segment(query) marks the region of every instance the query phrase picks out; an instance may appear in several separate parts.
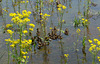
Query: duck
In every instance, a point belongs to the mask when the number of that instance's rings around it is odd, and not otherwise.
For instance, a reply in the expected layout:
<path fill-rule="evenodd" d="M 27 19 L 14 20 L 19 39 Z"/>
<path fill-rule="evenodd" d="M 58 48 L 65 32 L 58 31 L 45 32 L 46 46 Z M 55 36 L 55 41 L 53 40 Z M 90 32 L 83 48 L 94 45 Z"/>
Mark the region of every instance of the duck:
<path fill-rule="evenodd" d="M 64 34 L 67 35 L 69 34 L 69 32 L 68 28 L 66 28 Z"/>

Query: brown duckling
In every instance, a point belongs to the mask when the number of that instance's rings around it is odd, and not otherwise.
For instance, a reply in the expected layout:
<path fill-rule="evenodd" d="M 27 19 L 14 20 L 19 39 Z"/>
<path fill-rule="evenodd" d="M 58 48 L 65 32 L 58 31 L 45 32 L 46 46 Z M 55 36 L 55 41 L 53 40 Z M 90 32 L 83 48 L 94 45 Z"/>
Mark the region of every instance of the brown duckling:
<path fill-rule="evenodd" d="M 37 34 L 36 32 L 37 36 L 40 36 L 40 32 L 38 27 L 37 29 Z"/>
<path fill-rule="evenodd" d="M 35 41 L 36 37 L 36 36 L 32 37 L 31 38 L 32 42 L 31 45 L 33 45 Z"/>
<path fill-rule="evenodd" d="M 91 2 L 91 5 L 95 7 L 97 6 L 97 4 L 93 2 Z"/>
<path fill-rule="evenodd" d="M 34 39 L 35 41 L 34 37 L 31 38 L 32 42 L 31 45 L 35 44 L 34 43 Z"/>
<path fill-rule="evenodd" d="M 54 30 L 52 28 L 51 32 L 51 36 L 54 36 Z"/>
<path fill-rule="evenodd" d="M 42 46 L 40 45 L 38 45 L 38 49 L 41 49 Z"/>
<path fill-rule="evenodd" d="M 42 42 L 42 39 L 39 37 L 37 37 L 37 42 Z"/>
<path fill-rule="evenodd" d="M 64 34 L 67 35 L 69 34 L 69 32 L 68 28 L 66 28 Z"/>
<path fill-rule="evenodd" d="M 56 6 L 58 9 L 58 5 L 61 4 L 59 0 L 57 0 L 56 2 Z"/>
<path fill-rule="evenodd" d="M 62 36 L 60 35 L 58 35 L 58 39 L 62 39 Z"/>
<path fill-rule="evenodd" d="M 57 29 L 55 25 L 54 30 L 54 36 L 57 32 Z"/>

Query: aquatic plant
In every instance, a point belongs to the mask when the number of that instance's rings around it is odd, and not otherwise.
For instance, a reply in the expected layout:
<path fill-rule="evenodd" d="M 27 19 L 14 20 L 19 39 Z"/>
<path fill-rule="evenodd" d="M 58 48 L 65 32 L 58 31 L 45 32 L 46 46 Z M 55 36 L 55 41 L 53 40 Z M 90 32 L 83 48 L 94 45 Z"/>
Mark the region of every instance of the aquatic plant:
<path fill-rule="evenodd" d="M 81 19 L 77 19 L 75 15 L 74 22 L 74 27 L 79 27 L 81 23 Z"/>
<path fill-rule="evenodd" d="M 26 60 L 30 57 L 28 56 L 27 55 L 29 51 L 30 51 L 31 47 L 32 40 L 30 39 L 25 38 L 26 36 L 29 32 L 27 31 L 33 31 L 33 28 L 36 26 L 34 24 L 30 23 L 30 19 L 27 17 L 30 17 L 31 12 L 29 11 L 24 10 L 23 9 L 22 14 L 17 11 L 17 13 L 11 13 L 8 15 L 12 17 L 11 22 L 12 20 L 12 26 L 11 24 L 7 24 L 6 26 L 7 30 L 7 33 L 10 34 L 10 38 L 4 40 L 7 42 L 8 52 L 8 64 L 9 64 L 9 58 L 10 54 L 9 50 L 9 46 L 12 48 L 11 53 L 12 56 L 15 60 L 15 62 L 19 63 L 17 64 L 24 63 L 26 64 L 28 61 Z M 15 35 L 19 35 L 17 40 L 13 35 L 13 34 Z M 12 30 L 8 28 L 10 27 L 14 27 L 14 29 Z M 29 26 L 32 27 L 28 29 L 25 27 Z M 17 29 L 18 30 L 19 28 L 19 31 L 16 32 L 15 30 Z M 15 34 L 13 33 L 17 33 Z"/>
<path fill-rule="evenodd" d="M 66 64 L 67 64 L 68 60 L 69 54 L 65 54 L 63 55 L 67 58 L 65 58 L 66 60 Z"/>
<path fill-rule="evenodd" d="M 91 39 L 88 40 L 91 46 L 89 47 L 89 51 L 92 55 L 92 61 L 93 59 L 92 64 L 95 64 L 95 60 L 97 55 L 100 50 L 100 41 L 97 39 L 89 40 Z"/>

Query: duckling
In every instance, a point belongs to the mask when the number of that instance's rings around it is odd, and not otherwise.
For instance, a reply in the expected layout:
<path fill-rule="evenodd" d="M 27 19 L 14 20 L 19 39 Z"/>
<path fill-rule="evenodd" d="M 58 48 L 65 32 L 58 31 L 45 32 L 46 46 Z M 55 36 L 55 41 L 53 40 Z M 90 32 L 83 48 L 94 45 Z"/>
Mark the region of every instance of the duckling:
<path fill-rule="evenodd" d="M 66 28 L 64 34 L 67 35 L 69 34 L 69 32 L 68 28 Z"/>
<path fill-rule="evenodd" d="M 56 25 L 53 30 L 54 30 L 54 36 L 57 32 L 57 30 Z"/>
<path fill-rule="evenodd" d="M 38 45 L 38 49 L 41 49 L 41 45 Z"/>
<path fill-rule="evenodd" d="M 33 35 L 31 34 L 33 33 L 29 31 L 29 36 Z"/>
<path fill-rule="evenodd" d="M 49 37 L 45 37 L 45 41 L 49 41 L 50 38 Z"/>
<path fill-rule="evenodd" d="M 56 6 L 58 9 L 58 5 L 61 4 L 59 0 L 57 0 L 56 2 Z"/>
<path fill-rule="evenodd" d="M 92 2 L 91 1 L 91 5 L 95 7 L 97 6 L 97 4 Z"/>
<path fill-rule="evenodd" d="M 58 39 L 62 39 L 62 36 L 60 35 L 58 35 Z"/>
<path fill-rule="evenodd" d="M 53 28 L 51 31 L 51 36 L 55 36 L 53 35 L 55 34 Z"/>
<path fill-rule="evenodd" d="M 1 0 L 0 0 L 1 3 L 3 1 Z"/>
<path fill-rule="evenodd" d="M 51 37 L 51 33 L 48 33 L 48 36 Z"/>
<path fill-rule="evenodd" d="M 39 37 L 37 37 L 37 42 L 41 42 L 42 44 L 42 39 Z"/>
<path fill-rule="evenodd" d="M 34 37 L 31 38 L 32 42 L 31 45 L 35 44 L 34 43 Z"/>
<path fill-rule="evenodd" d="M 31 38 L 32 42 L 31 45 L 33 45 L 35 41 L 36 37 L 37 36 L 35 36 Z"/>
<path fill-rule="evenodd" d="M 37 29 L 37 34 L 36 32 L 37 36 L 40 36 L 40 32 L 38 27 Z"/>

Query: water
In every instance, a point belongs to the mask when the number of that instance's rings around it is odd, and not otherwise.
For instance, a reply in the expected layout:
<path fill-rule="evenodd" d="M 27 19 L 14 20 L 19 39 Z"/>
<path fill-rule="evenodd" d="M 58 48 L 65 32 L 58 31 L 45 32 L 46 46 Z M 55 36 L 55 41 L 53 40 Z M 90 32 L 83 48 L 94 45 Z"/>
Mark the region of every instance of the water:
<path fill-rule="evenodd" d="M 73 25 L 73 21 L 76 15 L 76 18 L 82 14 L 83 14 L 84 8 L 84 0 L 62 0 L 63 3 L 64 1 L 66 2 L 61 4 L 64 4 L 67 8 L 63 16 L 63 18 L 65 21 L 65 22 L 62 26 L 62 30 L 66 30 L 64 29 L 67 28 L 69 29 L 69 35 L 67 36 L 62 33 L 63 40 L 62 38 L 62 40 L 56 39 L 58 40 L 52 40 L 49 45 L 50 46 L 46 46 L 46 50 L 44 47 L 41 49 L 40 50 L 36 49 L 36 53 L 32 52 L 32 55 L 30 52 L 29 55 L 30 57 L 28 61 L 29 61 L 28 64 L 65 64 L 66 62 L 65 63 L 66 57 L 65 59 L 64 54 L 69 54 L 68 63 L 69 64 L 92 64 L 92 59 L 91 54 L 88 50 L 90 46 L 87 40 L 90 39 L 97 38 L 99 39 L 100 37 L 98 35 L 100 34 L 97 28 L 99 25 L 100 27 L 100 18 L 97 17 L 97 15 L 92 16 L 94 17 L 89 18 L 90 24 L 89 23 L 87 30 L 86 28 L 84 32 L 84 28 L 81 26 L 80 25 L 81 32 L 79 36 L 79 40 L 77 43 L 77 35 L 76 30 Z M 35 5 L 36 5 L 35 0 L 30 0 L 30 1 L 27 5 L 27 7 L 26 8 L 24 4 L 20 4 L 20 8 L 19 9 L 17 3 L 15 3 L 13 7 L 12 2 L 12 0 L 2 0 L 2 2 L 0 2 L 0 29 L 0 55 L 4 55 L 3 56 L 0 60 L 1 64 L 7 64 L 7 48 L 4 39 L 10 37 L 5 33 L 3 34 L 2 26 L 3 28 L 6 24 L 12 22 L 10 21 L 11 17 L 9 17 L 9 13 L 19 11 L 19 10 L 21 11 L 25 9 L 32 12 L 36 10 Z M 48 1 L 49 0 L 44 0 L 44 3 L 47 6 L 44 6 L 43 11 L 44 9 L 43 13 L 47 13 L 51 15 L 52 15 L 48 20 L 46 30 L 47 28 L 47 33 L 50 32 L 49 27 L 51 27 L 58 26 L 57 28 L 59 29 L 58 22 L 58 15 L 56 7 L 54 2 L 53 8 L 49 5 L 45 3 L 47 1 L 48 4 Z M 34 33 L 36 33 L 36 29 L 41 27 L 39 26 L 40 25 L 36 22 L 38 17 L 35 13 L 32 13 L 30 17 L 31 23 L 34 23 L 36 26 L 34 30 Z M 97 6 L 95 7 L 91 5 L 90 5 L 91 10 L 95 10 L 95 13 L 100 11 L 100 1 L 98 0 L 93 0 L 91 1 L 97 4 Z M 86 44 L 85 49 L 82 45 L 82 42 L 84 34 L 85 34 L 86 38 Z M 49 11 L 48 8 L 52 8 L 53 12 L 52 14 L 50 9 Z M 13 64 L 12 61 L 13 60 L 10 60 L 10 64 Z M 76 52 L 75 48 L 77 44 L 77 50 Z M 96 61 L 97 62 L 98 62 L 97 58 Z M 3 15 L 2 13 L 3 11 Z M 4 11 L 5 10 L 7 11 Z M 33 15 L 34 14 L 34 17 Z"/>

